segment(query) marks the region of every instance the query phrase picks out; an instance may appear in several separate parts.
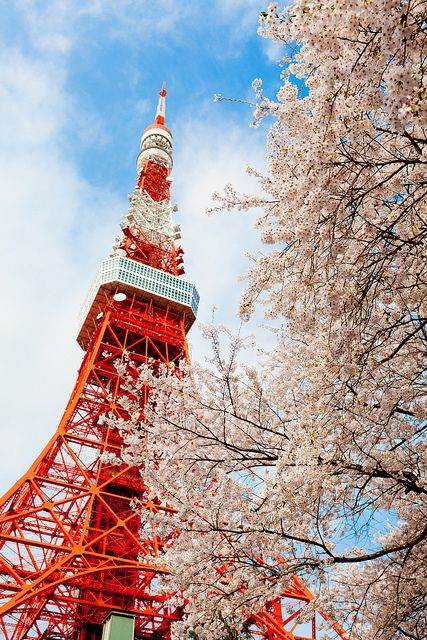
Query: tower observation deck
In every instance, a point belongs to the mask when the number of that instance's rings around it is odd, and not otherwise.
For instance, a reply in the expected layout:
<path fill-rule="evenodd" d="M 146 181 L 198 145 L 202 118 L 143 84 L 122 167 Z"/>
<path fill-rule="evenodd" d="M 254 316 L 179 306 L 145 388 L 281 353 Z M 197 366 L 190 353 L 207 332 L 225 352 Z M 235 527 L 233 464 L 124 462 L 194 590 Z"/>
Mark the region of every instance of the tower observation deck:
<path fill-rule="evenodd" d="M 102 262 L 81 311 L 77 341 L 85 353 L 74 388 L 56 432 L 26 473 L 0 500 L 0 640 L 169 640 L 171 622 L 181 617 L 166 595 L 158 595 L 155 587 L 163 571 L 150 559 L 161 552 L 166 542 L 151 527 L 151 514 L 155 512 L 170 519 L 176 517 L 165 496 L 151 497 L 140 469 L 118 461 L 123 445 L 122 435 L 110 425 L 109 415 L 126 420 L 127 416 L 119 401 L 123 391 L 119 363 L 126 361 L 153 366 L 163 363 L 171 367 L 188 357 L 186 336 L 196 317 L 199 299 L 195 286 L 184 278 L 183 250 L 179 244 L 180 228 L 173 222 L 170 195 L 172 160 L 172 135 L 165 123 L 166 89 L 162 87 L 154 122 L 143 133 L 137 163 L 137 183 L 111 255 Z M 295 579 L 280 601 L 265 604 L 265 608 L 251 619 L 249 628 L 254 638 L 288 640 L 316 638 L 315 622 L 302 628 L 295 621 L 299 609 L 313 599 L 312 594 Z M 136 500 L 141 509 L 133 509 Z"/>

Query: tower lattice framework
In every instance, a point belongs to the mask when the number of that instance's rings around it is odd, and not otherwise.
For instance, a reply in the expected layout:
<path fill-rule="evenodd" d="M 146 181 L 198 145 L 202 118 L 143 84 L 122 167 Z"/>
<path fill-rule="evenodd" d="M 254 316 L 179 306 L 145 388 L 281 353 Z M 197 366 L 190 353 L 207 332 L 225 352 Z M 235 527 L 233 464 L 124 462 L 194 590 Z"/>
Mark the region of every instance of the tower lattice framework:
<path fill-rule="evenodd" d="M 101 640 L 105 618 L 114 610 L 132 617 L 135 639 L 169 639 L 171 622 L 181 614 L 169 605 L 167 596 L 156 594 L 155 586 L 163 571 L 149 560 L 160 552 L 165 542 L 152 529 L 150 516 L 155 511 L 175 520 L 179 529 L 179 517 L 168 507 L 166 495 L 151 499 L 140 470 L 126 464 L 113 464 L 112 460 L 120 456 L 123 443 L 119 432 L 110 426 L 107 416 L 112 413 L 121 418 L 127 418 L 118 401 L 122 392 L 117 362 L 174 364 L 188 357 L 186 335 L 195 319 L 199 298 L 195 286 L 183 278 L 183 249 L 176 244 L 180 237 L 178 225 L 173 225 L 170 192 L 172 160 L 172 134 L 165 124 L 165 87 L 161 91 L 154 123 L 144 131 L 137 162 L 138 181 L 112 255 L 103 261 L 83 307 L 78 341 L 85 353 L 75 386 L 56 432 L 25 475 L 0 500 L 0 638 L 7 640 Z M 301 626 L 296 622 L 300 609 L 314 597 L 296 578 L 280 601 L 269 603 L 251 621 L 250 629 L 254 638 L 288 640 L 315 639 L 316 620 Z M 140 511 L 133 509 L 136 498 Z M 337 635 L 344 637 L 340 629 L 336 628 Z"/>

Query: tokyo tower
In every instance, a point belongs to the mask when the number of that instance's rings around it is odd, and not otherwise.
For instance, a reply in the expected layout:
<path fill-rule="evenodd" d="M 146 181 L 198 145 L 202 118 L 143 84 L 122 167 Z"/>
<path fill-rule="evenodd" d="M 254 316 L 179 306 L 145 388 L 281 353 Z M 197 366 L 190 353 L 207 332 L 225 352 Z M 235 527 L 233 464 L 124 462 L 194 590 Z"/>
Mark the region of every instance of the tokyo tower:
<path fill-rule="evenodd" d="M 168 605 L 168 596 L 155 594 L 161 571 L 149 558 L 161 551 L 164 543 L 151 529 L 150 514 L 163 511 L 166 517 L 177 518 L 164 499 L 151 499 L 139 470 L 124 463 L 111 465 L 110 458 L 120 456 L 123 441 L 117 430 L 110 427 L 107 417 L 111 413 L 124 418 L 120 404 L 121 382 L 116 363 L 129 358 L 136 365 L 149 362 L 172 365 L 188 357 L 186 335 L 195 320 L 199 298 L 195 285 L 183 278 L 183 250 L 177 243 L 180 237 L 179 225 L 173 225 L 170 192 L 172 161 L 172 135 L 165 123 L 165 86 L 160 92 L 155 120 L 143 133 L 137 163 L 138 179 L 112 255 L 102 262 L 83 307 L 77 340 L 85 353 L 75 386 L 56 432 L 27 472 L 0 500 L 0 638 L 4 640 L 168 640 L 172 622 L 180 617 L 180 612 Z M 251 618 L 249 629 L 255 638 L 287 640 L 315 639 L 316 621 L 301 626 L 296 622 L 300 609 L 314 598 L 311 593 L 295 579 L 280 601 L 265 604 L 264 610 Z M 136 499 L 142 510 L 137 512 L 133 507 Z"/>

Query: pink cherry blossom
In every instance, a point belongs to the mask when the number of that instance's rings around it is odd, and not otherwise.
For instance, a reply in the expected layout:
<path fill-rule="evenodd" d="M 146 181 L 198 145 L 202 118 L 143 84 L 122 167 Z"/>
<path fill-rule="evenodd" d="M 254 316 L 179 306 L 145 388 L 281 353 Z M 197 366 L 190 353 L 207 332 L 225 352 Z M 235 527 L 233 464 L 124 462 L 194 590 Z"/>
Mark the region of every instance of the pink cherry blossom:
<path fill-rule="evenodd" d="M 138 393 L 126 408 L 134 418 L 117 426 L 127 435 L 128 455 L 140 464 L 153 493 L 177 508 L 181 535 L 163 558 L 172 573 L 161 588 L 178 592 L 187 601 L 185 625 L 195 629 L 201 638 L 221 638 L 225 619 L 238 625 L 266 601 L 281 595 L 293 574 L 301 577 L 317 595 L 313 606 L 344 626 L 352 639 L 426 639 L 427 631 L 426 330 L 426 256 L 427 6 L 423 0 L 297 0 L 281 9 L 275 2 L 261 16 L 260 34 L 286 46 L 281 88 L 275 102 L 263 95 L 261 81 L 253 83 L 258 103 L 253 119 L 273 117 L 267 141 L 268 175 L 258 175 L 266 198 L 239 196 L 231 185 L 216 200 L 225 208 L 261 207 L 257 225 L 266 248 L 247 273 L 247 288 L 241 302 L 241 318 L 248 318 L 256 305 L 264 305 L 266 317 L 278 319 L 277 345 L 252 368 L 238 362 L 245 341 L 229 335 L 229 352 L 223 350 L 225 330 L 207 326 L 206 334 L 212 343 L 212 360 L 205 365 L 182 365 L 180 373 L 142 367 L 141 378 L 152 390 L 142 424 Z M 158 513 L 155 525 L 170 533 L 175 525 Z M 295 77 L 304 82 L 304 93 L 295 82 Z"/>

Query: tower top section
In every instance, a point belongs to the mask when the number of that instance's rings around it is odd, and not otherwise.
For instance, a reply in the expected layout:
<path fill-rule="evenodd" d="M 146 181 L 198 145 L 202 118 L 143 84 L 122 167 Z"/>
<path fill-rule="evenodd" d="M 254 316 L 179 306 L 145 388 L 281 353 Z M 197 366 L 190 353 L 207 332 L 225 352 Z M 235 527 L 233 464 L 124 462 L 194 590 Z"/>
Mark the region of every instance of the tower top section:
<path fill-rule="evenodd" d="M 170 172 L 173 164 L 172 155 L 172 133 L 165 123 L 166 111 L 166 90 L 165 83 L 163 83 L 159 96 L 157 108 L 154 123 L 150 125 L 145 129 L 141 139 L 140 150 L 137 161 L 138 176 L 143 171 L 145 163 L 149 160 L 165 165 Z"/>
<path fill-rule="evenodd" d="M 149 125 L 143 133 L 138 161 L 138 177 L 135 189 L 131 196 L 128 211 L 121 223 L 121 235 L 116 238 L 112 254 L 102 264 L 82 309 L 78 341 L 83 349 L 87 348 L 110 300 L 121 302 L 128 298 L 135 304 L 150 305 L 158 309 L 176 314 L 180 319 L 182 331 L 187 332 L 195 320 L 199 298 L 195 285 L 180 278 L 185 273 L 182 247 L 175 243 L 181 238 L 179 224 L 174 224 L 172 215 L 178 208 L 171 205 L 170 196 L 172 157 L 172 134 L 165 124 L 166 104 L 166 89 L 163 83 L 153 124 Z M 113 298 L 120 293 L 120 299 Z"/>

